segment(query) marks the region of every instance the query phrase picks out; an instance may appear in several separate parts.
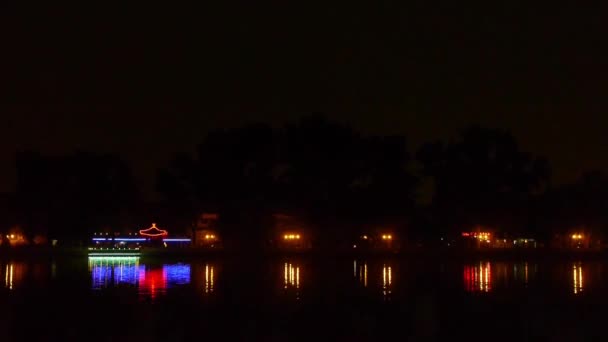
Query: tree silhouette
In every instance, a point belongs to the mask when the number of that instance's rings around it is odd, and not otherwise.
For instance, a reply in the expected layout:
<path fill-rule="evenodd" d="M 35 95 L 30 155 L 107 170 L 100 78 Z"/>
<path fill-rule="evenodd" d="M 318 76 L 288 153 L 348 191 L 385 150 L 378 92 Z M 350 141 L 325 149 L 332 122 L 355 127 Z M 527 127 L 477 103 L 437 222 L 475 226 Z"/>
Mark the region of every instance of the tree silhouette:
<path fill-rule="evenodd" d="M 413 204 L 415 181 L 408 171 L 409 158 L 404 137 L 364 137 L 354 131 L 351 127 L 330 121 L 319 115 L 311 115 L 277 130 L 262 124 L 255 124 L 232 130 L 211 131 L 199 146 L 195 157 L 180 156 L 159 172 L 158 189 L 169 202 L 180 203 L 175 210 L 189 210 L 188 216 L 192 217 L 205 208 L 212 208 L 233 216 L 245 214 L 270 216 L 273 212 L 294 213 L 307 216 L 319 222 L 329 218 L 356 216 L 362 213 L 372 216 L 392 215 L 405 213 Z"/>
<path fill-rule="evenodd" d="M 539 223 L 538 234 L 547 239 L 551 238 L 554 234 L 567 234 L 575 230 L 593 234 L 597 238 L 604 238 L 608 236 L 608 176 L 600 171 L 586 172 L 575 182 L 571 184 L 566 184 L 549 189 L 537 202 L 537 219 Z"/>
<path fill-rule="evenodd" d="M 513 136 L 508 132 L 496 129 L 489 129 L 473 126 L 464 131 L 459 140 L 447 143 L 437 142 L 427 144 L 421 147 L 417 154 L 418 160 L 423 164 L 423 173 L 434 181 L 435 191 L 432 204 L 435 217 L 442 217 L 442 227 L 460 228 L 478 224 L 484 224 L 496 227 L 515 229 L 526 225 L 527 216 L 526 209 L 533 195 L 542 191 L 547 186 L 550 174 L 548 164 L 545 160 L 522 152 Z"/>

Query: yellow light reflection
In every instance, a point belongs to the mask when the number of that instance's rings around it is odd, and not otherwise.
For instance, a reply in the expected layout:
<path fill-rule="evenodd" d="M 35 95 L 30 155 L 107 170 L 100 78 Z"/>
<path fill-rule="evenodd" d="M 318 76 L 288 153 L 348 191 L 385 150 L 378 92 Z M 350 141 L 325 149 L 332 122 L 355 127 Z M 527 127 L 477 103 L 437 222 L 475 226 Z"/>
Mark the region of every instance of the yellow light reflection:
<path fill-rule="evenodd" d="M 284 288 L 286 289 L 290 287 L 295 287 L 293 288 L 299 289 L 300 287 L 300 267 L 292 264 L 290 263 L 285 263 L 284 266 Z"/>
<path fill-rule="evenodd" d="M 213 293 L 214 291 L 214 283 L 215 279 L 214 274 L 214 266 L 212 265 L 206 264 L 205 267 L 205 292 L 206 294 Z"/>
<path fill-rule="evenodd" d="M 579 264 L 575 263 L 573 266 L 572 272 L 573 276 L 573 290 L 574 294 L 578 294 L 582 292 L 584 288 L 583 281 L 583 274 L 582 267 L 579 262 Z"/>
<path fill-rule="evenodd" d="M 13 264 L 10 264 L 9 275 L 8 289 L 9 288 L 11 291 L 13 288 L 13 284 L 14 268 Z"/>
<path fill-rule="evenodd" d="M 20 262 L 8 262 L 4 268 L 5 278 L 5 288 L 12 290 L 17 287 L 22 283 L 26 275 L 27 271 L 27 264 Z"/>
<path fill-rule="evenodd" d="M 367 276 L 368 271 L 367 268 L 367 264 L 368 263 L 364 262 L 357 264 L 356 259 L 354 262 L 354 268 L 355 266 L 354 273 L 355 271 L 354 276 L 358 279 L 359 283 L 363 284 L 366 288 L 368 283 Z"/>
<path fill-rule="evenodd" d="M 489 269 L 490 271 L 489 263 L 488 263 L 484 270 L 484 278 L 483 287 L 485 292 L 488 292 L 489 290 L 489 282 L 490 284 L 489 275 Z"/>
<path fill-rule="evenodd" d="M 390 296 L 392 292 L 392 270 L 391 266 L 383 265 L 382 276 L 383 280 L 382 285 L 382 290 L 383 296 L 386 300 L 390 300 Z"/>
<path fill-rule="evenodd" d="M 287 289 L 289 281 L 288 273 L 289 273 L 288 269 L 289 269 L 288 263 L 285 263 L 284 266 L 284 288 Z"/>
<path fill-rule="evenodd" d="M 386 266 L 383 266 L 383 284 L 385 287 L 386 283 Z"/>

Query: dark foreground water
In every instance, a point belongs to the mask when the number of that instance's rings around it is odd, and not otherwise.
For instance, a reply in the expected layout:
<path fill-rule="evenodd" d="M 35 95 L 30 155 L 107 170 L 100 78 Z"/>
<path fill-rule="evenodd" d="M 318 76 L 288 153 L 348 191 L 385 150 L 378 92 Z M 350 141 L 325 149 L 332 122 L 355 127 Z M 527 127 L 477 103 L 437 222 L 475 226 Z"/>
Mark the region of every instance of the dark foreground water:
<path fill-rule="evenodd" d="M 608 332 L 608 262 L 567 260 L 554 261 L 434 260 L 416 260 L 400 258 L 370 258 L 366 259 L 301 257 L 188 259 L 167 261 L 132 257 L 0 261 L 0 341 L 153 341 L 258 340 L 273 341 L 296 340 L 431 340 L 502 341 L 521 340 L 571 341 L 606 340 Z"/>

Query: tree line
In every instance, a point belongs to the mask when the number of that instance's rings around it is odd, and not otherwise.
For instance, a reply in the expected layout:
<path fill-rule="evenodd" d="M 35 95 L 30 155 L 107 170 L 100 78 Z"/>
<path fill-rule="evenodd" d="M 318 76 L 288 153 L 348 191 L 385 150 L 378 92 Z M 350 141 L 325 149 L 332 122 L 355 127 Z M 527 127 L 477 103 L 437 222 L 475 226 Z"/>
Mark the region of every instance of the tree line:
<path fill-rule="evenodd" d="M 469 126 L 454 140 L 425 143 L 412 153 L 404 136 L 373 136 L 361 134 L 349 126 L 331 121 L 320 115 L 313 115 L 278 128 L 265 124 L 250 124 L 238 128 L 215 130 L 208 133 L 193 153 L 180 153 L 158 170 L 156 187 L 161 199 L 153 204 L 143 198 L 127 163 L 118 156 L 84 152 L 58 157 L 45 156 L 35 152 L 21 152 L 16 155 L 17 191 L 3 199 L 3 229 L 18 225 L 29 237 L 38 234 L 61 239 L 84 239 L 94 232 L 104 230 L 131 230 L 153 220 L 158 220 L 174 231 L 185 233 L 200 212 L 218 212 L 233 228 L 229 233 L 253 236 L 273 213 L 283 213 L 297 216 L 330 232 L 341 234 L 361 223 L 398 222 L 405 225 L 409 235 L 422 240 L 470 229 L 475 226 L 489 226 L 507 232 L 545 237 L 580 226 L 601 235 L 608 224 L 608 177 L 601 172 L 590 172 L 573 184 L 552 185 L 550 164 L 543 158 L 523 151 L 511 133 L 506 130 Z M 431 197 L 430 203 L 420 203 L 420 197 Z"/>

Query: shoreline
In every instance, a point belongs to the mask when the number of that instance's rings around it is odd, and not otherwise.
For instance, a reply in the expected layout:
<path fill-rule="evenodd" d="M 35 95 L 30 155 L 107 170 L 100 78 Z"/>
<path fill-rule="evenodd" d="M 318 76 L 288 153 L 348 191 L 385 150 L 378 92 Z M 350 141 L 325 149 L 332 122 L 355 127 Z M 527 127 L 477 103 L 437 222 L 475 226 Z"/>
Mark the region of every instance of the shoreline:
<path fill-rule="evenodd" d="M 164 258 L 168 259 L 183 258 L 198 258 L 202 257 L 209 258 L 273 258 L 277 257 L 312 258 L 367 258 L 371 259 L 380 258 L 425 259 L 458 259 L 462 260 L 473 259 L 505 259 L 509 260 L 520 259 L 532 260 L 553 259 L 608 259 L 608 250 L 568 250 L 546 249 L 512 250 L 448 250 L 424 249 L 393 251 L 369 251 L 365 252 L 308 250 L 302 251 L 275 251 L 253 250 L 240 251 L 228 250 L 205 250 L 189 248 L 188 249 L 156 250 L 141 250 L 140 258 Z M 88 258 L 88 250 L 84 248 L 13 248 L 0 250 L 0 259 L 13 258 L 39 259 L 52 258 Z M 109 253 L 108 258 L 113 256 Z"/>

